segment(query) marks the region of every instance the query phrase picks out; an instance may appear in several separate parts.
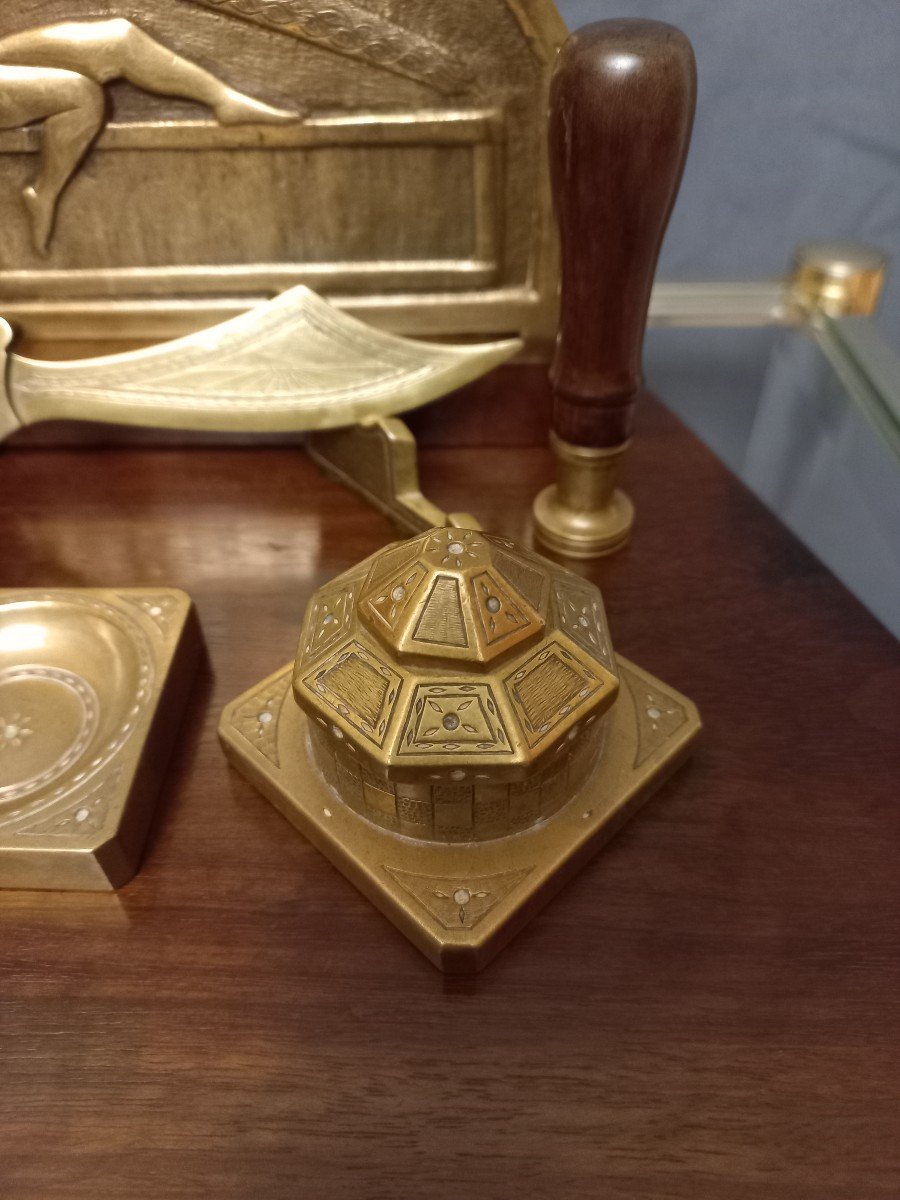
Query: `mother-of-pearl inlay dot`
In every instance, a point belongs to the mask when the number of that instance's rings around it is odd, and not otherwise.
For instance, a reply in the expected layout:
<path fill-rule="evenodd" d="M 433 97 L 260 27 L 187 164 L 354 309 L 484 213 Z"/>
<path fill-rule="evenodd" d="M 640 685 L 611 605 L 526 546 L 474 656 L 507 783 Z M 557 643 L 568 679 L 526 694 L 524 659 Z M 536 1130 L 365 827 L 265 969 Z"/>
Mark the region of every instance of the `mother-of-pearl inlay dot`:
<path fill-rule="evenodd" d="M 25 739 L 33 735 L 33 731 L 30 727 L 32 719 L 17 712 L 8 717 L 0 716 L 0 752 L 7 748 L 16 748 L 22 745 Z"/>

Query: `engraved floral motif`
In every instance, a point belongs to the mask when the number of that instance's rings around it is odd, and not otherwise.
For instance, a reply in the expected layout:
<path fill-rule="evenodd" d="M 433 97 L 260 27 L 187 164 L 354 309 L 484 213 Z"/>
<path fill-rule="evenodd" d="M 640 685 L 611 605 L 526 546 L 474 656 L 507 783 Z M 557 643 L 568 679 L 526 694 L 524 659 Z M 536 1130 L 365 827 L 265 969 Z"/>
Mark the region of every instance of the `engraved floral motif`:
<path fill-rule="evenodd" d="M 637 744 L 633 766 L 638 767 L 655 753 L 687 720 L 687 713 L 683 706 L 660 688 L 649 689 L 644 681 L 629 671 L 623 671 L 623 677 L 633 700 L 637 725 Z"/>
<path fill-rule="evenodd" d="M 17 831 L 18 837 L 45 836 L 78 838 L 88 833 L 96 833 L 102 830 L 113 801 L 121 797 L 119 785 L 124 773 L 123 766 L 117 766 L 108 772 L 105 778 L 94 787 L 81 795 L 61 811 L 58 807 L 50 817 Z"/>
<path fill-rule="evenodd" d="M 0 685 L 28 683 L 49 683 L 58 685 L 74 697 L 78 711 L 77 722 L 72 739 L 49 762 L 45 761 L 35 773 L 24 779 L 0 780 L 0 795 L 6 802 L 23 801 L 65 774 L 78 760 L 90 742 L 98 724 L 99 706 L 96 694 L 88 682 L 79 675 L 53 666 L 23 664 L 0 669 Z M 20 748 L 31 733 L 31 720 L 11 717 L 8 722 L 0 718 L 0 747 Z M 70 780 L 67 790 L 71 790 L 72 783 L 80 781 Z"/>
<path fill-rule="evenodd" d="M 450 528 L 435 532 L 426 539 L 424 550 L 438 560 L 441 565 L 460 568 L 466 565 L 465 559 L 478 560 L 486 545 L 476 531 Z"/>
<path fill-rule="evenodd" d="M 415 562 L 407 565 L 390 578 L 378 589 L 376 594 L 368 598 L 366 602 L 371 612 L 383 622 L 387 629 L 393 631 L 409 608 L 419 587 L 426 575 L 427 569 L 423 563 Z"/>
<path fill-rule="evenodd" d="M 490 892 L 481 890 L 471 891 L 463 886 L 459 886 L 450 895 L 436 888 L 434 894 L 436 898 L 450 900 L 458 906 L 458 916 L 460 924 L 464 925 L 466 921 L 466 908 L 473 899 L 482 899 L 490 896 Z"/>
<path fill-rule="evenodd" d="M 571 587 L 558 583 L 554 590 L 559 623 L 576 644 L 609 669 L 613 669 L 611 644 L 602 607 L 594 592 Z"/>
<path fill-rule="evenodd" d="M 511 747 L 490 686 L 486 684 L 447 683 L 418 685 L 411 701 L 398 751 L 399 755 L 430 754 L 512 753 Z"/>
<path fill-rule="evenodd" d="M 277 742 L 278 723 L 283 703 L 289 687 L 289 673 L 286 672 L 267 687 L 256 693 L 240 706 L 233 718 L 233 726 L 268 759 L 278 767 L 279 761 Z"/>
<path fill-rule="evenodd" d="M 170 631 L 170 620 L 181 608 L 181 604 L 174 596 L 161 594 L 136 597 L 125 595 L 120 595 L 119 599 L 133 605 L 150 618 L 163 636 L 167 636 Z"/>
<path fill-rule="evenodd" d="M 494 575 L 488 571 L 483 571 L 471 579 L 471 589 L 477 611 L 481 620 L 487 645 L 492 644 L 530 627 L 533 632 L 539 632 L 542 624 L 528 616 Z"/>
<path fill-rule="evenodd" d="M 340 639 L 349 628 L 355 595 L 355 588 L 343 588 L 335 591 L 327 591 L 317 594 L 310 606 L 305 619 L 302 641 L 304 654 L 311 656 L 323 652 Z"/>
<path fill-rule="evenodd" d="M 401 888 L 421 905 L 438 925 L 448 930 L 458 930 L 460 926 L 470 929 L 477 925 L 492 909 L 503 901 L 524 881 L 534 868 L 530 867 L 484 876 L 464 877 L 420 875 L 384 864 L 384 869 Z"/>
<path fill-rule="evenodd" d="M 18 748 L 22 746 L 27 738 L 31 737 L 34 731 L 31 727 L 31 718 L 16 712 L 7 717 L 0 715 L 0 753 L 6 749 Z"/>

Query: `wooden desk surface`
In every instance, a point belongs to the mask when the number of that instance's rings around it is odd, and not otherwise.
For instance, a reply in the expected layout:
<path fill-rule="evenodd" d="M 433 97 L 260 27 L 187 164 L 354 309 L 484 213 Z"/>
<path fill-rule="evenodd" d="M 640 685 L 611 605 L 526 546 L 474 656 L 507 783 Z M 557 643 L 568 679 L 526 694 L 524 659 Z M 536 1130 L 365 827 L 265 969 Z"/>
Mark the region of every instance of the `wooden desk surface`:
<path fill-rule="evenodd" d="M 0 460 L 3 586 L 181 585 L 195 597 L 210 654 L 170 768 L 142 873 L 117 896 L 0 892 L 0 1196 L 13 1200 L 333 1199 L 636 1198 L 643 1200 L 859 1200 L 900 1195 L 900 1002 L 897 870 L 900 658 L 895 642 L 699 443 L 658 406 L 646 405 L 627 476 L 639 519 L 632 548 L 586 571 L 603 587 L 617 648 L 697 700 L 707 724 L 703 744 L 686 768 L 478 979 L 446 981 L 225 763 L 214 734 L 221 705 L 293 656 L 299 620 L 311 589 L 394 537 L 387 523 L 291 449 L 9 449 Z M 525 537 L 532 497 L 551 472 L 542 448 L 424 450 L 426 489 L 449 508 L 472 508 L 490 529 Z"/>

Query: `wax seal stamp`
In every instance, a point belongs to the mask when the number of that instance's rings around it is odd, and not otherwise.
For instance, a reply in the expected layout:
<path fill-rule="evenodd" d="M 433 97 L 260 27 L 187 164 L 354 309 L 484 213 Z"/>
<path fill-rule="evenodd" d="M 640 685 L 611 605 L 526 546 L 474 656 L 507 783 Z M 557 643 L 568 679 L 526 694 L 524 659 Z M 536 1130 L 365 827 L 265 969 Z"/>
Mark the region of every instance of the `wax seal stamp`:
<path fill-rule="evenodd" d="M 592 558 L 613 553 L 629 540 L 634 514 L 631 499 L 615 485 L 632 437 L 635 410 L 642 387 L 642 346 L 655 266 L 686 158 L 692 124 L 696 89 L 694 56 L 688 39 L 675 27 L 656 21 L 615 19 L 589 24 L 572 35 L 556 60 L 551 88 L 549 130 L 551 176 L 561 244 L 560 326 L 550 375 L 554 398 L 551 445 L 557 464 L 557 481 L 538 494 L 533 507 L 536 539 L 555 553 L 572 558 Z"/>
<path fill-rule="evenodd" d="M 700 727 L 691 702 L 614 655 L 599 590 L 588 582 L 499 536 L 447 526 L 390 546 L 313 594 L 305 613 L 296 661 L 227 706 L 219 733 L 231 761 L 443 970 L 460 973 L 478 970 L 675 766 Z"/>

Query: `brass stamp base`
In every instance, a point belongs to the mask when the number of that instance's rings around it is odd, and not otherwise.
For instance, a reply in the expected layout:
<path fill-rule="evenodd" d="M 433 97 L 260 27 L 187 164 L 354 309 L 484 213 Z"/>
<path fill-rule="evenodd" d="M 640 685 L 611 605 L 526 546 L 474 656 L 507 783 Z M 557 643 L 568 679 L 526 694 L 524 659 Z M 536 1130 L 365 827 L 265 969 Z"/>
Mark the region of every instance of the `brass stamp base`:
<path fill-rule="evenodd" d="M 107 890 L 124 885 L 137 871 L 160 783 L 196 665 L 200 641 L 190 599 L 181 590 L 153 589 L 14 590 L 0 593 L 0 888 Z"/>
<path fill-rule="evenodd" d="M 536 538 L 539 544 L 559 555 L 575 559 L 592 559 L 612 554 L 624 546 L 630 538 L 634 517 L 633 504 L 627 495 L 617 488 L 613 491 L 608 501 L 600 510 L 584 511 L 569 508 L 560 497 L 558 485 L 553 484 L 542 490 L 535 499 L 533 509 Z"/>
<path fill-rule="evenodd" d="M 453 845 L 420 842 L 377 827 L 347 807 L 312 765 L 308 750 L 308 719 L 291 697 L 291 666 L 274 673 L 226 707 L 219 726 L 219 737 L 232 764 L 443 972 L 467 975 L 481 970 L 648 798 L 682 761 L 702 726 L 696 708 L 690 701 L 626 660 L 618 658 L 623 687 L 608 716 L 605 744 L 597 771 L 577 795 L 552 818 L 522 833 L 488 842 Z"/>
<path fill-rule="evenodd" d="M 542 490 L 533 503 L 534 530 L 537 541 L 561 556 L 579 559 L 590 559 L 612 554 L 628 542 L 634 518 L 633 504 L 626 494 L 615 487 L 621 464 L 631 442 L 599 449 L 574 445 L 564 441 L 551 430 L 550 443 L 557 462 L 557 483 Z"/>

